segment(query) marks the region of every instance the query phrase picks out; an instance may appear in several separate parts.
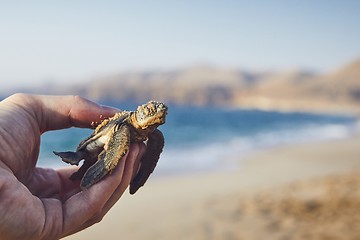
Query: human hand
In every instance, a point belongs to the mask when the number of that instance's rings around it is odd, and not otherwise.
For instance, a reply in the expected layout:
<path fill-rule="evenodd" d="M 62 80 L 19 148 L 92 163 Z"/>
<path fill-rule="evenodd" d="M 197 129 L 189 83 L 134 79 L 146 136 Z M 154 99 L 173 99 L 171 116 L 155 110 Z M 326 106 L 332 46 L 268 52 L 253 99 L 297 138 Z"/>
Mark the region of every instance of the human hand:
<path fill-rule="evenodd" d="M 0 235 L 0 239 L 57 239 L 82 230 L 100 221 L 107 212 L 121 196 L 128 186 L 138 167 L 139 161 L 145 149 L 144 144 L 132 144 L 129 151 L 113 172 L 98 183 L 81 192 L 78 182 L 69 181 L 69 177 L 78 167 L 71 167 L 60 170 L 37 168 L 36 164 L 39 152 L 41 134 L 47 131 L 72 127 L 90 127 L 92 122 L 101 122 L 101 116 L 106 117 L 112 116 L 116 110 L 107 107 L 103 107 L 77 96 L 41 96 L 22 94 L 15 94 L 0 102 Z"/>

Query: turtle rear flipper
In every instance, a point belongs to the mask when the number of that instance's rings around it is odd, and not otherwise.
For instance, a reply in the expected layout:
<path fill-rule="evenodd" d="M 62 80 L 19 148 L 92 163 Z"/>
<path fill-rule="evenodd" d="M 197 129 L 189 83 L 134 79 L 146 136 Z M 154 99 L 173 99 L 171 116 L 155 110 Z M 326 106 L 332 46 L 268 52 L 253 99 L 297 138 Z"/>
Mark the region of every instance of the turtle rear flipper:
<path fill-rule="evenodd" d="M 105 144 L 104 149 L 99 155 L 97 162 L 91 166 L 89 168 L 85 173 L 84 177 L 83 177 L 80 185 L 82 189 L 87 188 L 96 183 L 100 180 L 108 173 L 112 171 L 116 166 L 118 162 L 127 152 L 129 148 L 130 142 L 130 133 L 129 128 L 125 125 L 119 127 L 119 129 L 114 129 L 113 133 L 109 137 L 109 141 Z"/>
<path fill-rule="evenodd" d="M 70 180 L 81 180 L 86 172 L 89 168 L 90 167 L 97 161 L 98 157 L 97 155 L 95 156 L 89 157 L 85 159 L 81 167 L 75 172 L 70 176 Z"/>
<path fill-rule="evenodd" d="M 130 184 L 130 194 L 134 194 L 139 188 L 143 186 L 149 177 L 150 175 L 154 170 L 159 159 L 161 153 L 164 146 L 164 137 L 161 131 L 157 129 L 155 129 L 153 133 L 149 135 L 148 139 L 146 152 L 143 157 L 142 156 L 140 168 L 137 174 Z"/>

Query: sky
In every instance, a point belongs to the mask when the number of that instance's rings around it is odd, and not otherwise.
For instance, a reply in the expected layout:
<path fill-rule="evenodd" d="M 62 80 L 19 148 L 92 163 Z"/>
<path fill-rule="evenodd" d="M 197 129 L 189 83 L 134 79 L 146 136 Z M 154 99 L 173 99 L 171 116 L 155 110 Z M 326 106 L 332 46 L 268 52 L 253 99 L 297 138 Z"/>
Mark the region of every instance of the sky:
<path fill-rule="evenodd" d="M 275 70 L 301 68 L 319 71 L 328 71 L 348 63 L 360 57 L 360 1 L 328 0 L 306 1 L 256 0 L 252 1 L 230 0 L 217 1 L 213 0 L 172 1 L 168 0 L 144 1 L 139 0 L 127 1 L 104 0 L 100 1 L 87 0 L 37 1 L 8 1 L 0 0 L 0 89 L 41 84 L 45 82 L 70 83 L 77 81 L 85 81 L 93 77 L 118 73 L 124 71 L 151 70 L 165 70 L 202 64 L 251 70 Z"/>

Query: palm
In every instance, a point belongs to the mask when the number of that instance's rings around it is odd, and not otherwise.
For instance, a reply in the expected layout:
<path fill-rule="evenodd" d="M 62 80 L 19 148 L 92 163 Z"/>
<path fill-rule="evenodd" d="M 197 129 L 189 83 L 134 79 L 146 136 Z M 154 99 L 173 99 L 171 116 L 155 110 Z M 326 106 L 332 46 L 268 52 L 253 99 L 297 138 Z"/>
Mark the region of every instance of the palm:
<path fill-rule="evenodd" d="M 43 106 L 44 103 L 33 97 L 26 95 L 19 95 L 0 102 L 0 207 L 0 215 L 5 217 L 0 218 L 0 235 L 13 239 L 26 237 L 28 239 L 39 239 L 43 238 L 54 239 L 62 237 L 85 228 L 100 220 L 102 217 L 117 200 L 130 182 L 136 157 L 140 149 L 133 150 L 133 155 L 128 157 L 133 161 L 125 167 L 125 161 L 121 161 L 120 165 L 111 176 L 88 190 L 81 192 L 79 188 L 79 184 L 68 180 L 69 175 L 75 170 L 71 168 L 60 170 L 35 168 L 39 152 L 41 134 L 45 131 L 73 126 L 88 126 L 91 120 L 96 120 L 100 114 L 84 115 L 82 110 L 81 105 L 88 111 L 91 104 L 81 99 L 74 99 L 78 106 L 68 109 L 62 105 L 66 114 L 62 114 L 61 109 L 50 111 Z M 50 107 L 55 104 L 59 104 L 58 99 L 49 99 L 53 101 L 46 102 Z M 113 111 L 101 109 L 97 109 L 93 106 L 97 114 L 99 110 L 108 115 Z M 71 97 L 69 101 L 75 101 Z"/>

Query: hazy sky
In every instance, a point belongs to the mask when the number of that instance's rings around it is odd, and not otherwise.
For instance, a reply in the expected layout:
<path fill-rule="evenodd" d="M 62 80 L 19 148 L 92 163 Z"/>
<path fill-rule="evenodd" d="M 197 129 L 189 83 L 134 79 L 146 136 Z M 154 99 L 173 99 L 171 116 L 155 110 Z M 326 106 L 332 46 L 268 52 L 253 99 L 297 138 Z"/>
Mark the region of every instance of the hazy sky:
<path fill-rule="evenodd" d="M 316 1 L 249 1 L 212 1 L 208 0 L 176 1 L 165 0 L 153 1 L 93 1 L 89 0 L 35 1 L 0 1 L 0 88 L 23 85 L 28 85 L 30 81 L 37 83 L 47 81 L 67 82 L 84 80 L 97 75 L 109 74 L 129 70 L 156 69 L 166 69 L 206 63 L 214 65 L 252 69 L 308 68 L 323 71 L 338 67 L 360 57 L 360 1 L 332 0 Z"/>

